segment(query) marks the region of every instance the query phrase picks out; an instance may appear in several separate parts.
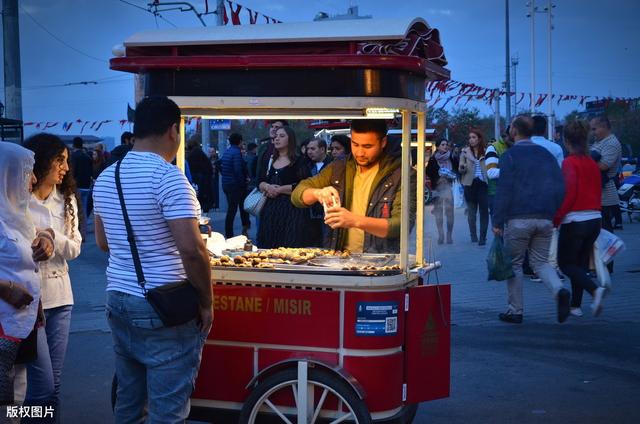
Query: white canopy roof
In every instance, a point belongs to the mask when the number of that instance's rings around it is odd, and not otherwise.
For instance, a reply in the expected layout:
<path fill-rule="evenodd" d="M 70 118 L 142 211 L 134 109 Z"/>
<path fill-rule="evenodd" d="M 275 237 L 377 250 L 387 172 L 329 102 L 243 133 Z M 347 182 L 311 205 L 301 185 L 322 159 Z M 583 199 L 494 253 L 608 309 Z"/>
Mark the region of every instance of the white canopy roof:
<path fill-rule="evenodd" d="M 146 46 L 164 46 L 226 44 L 245 44 L 287 42 L 291 43 L 298 42 L 362 41 L 383 40 L 402 40 L 414 24 L 420 23 L 427 27 L 427 22 L 423 18 L 407 19 L 369 19 L 270 24 L 213 26 L 209 27 L 165 29 L 139 32 L 128 38 L 124 43 L 125 47 Z"/>

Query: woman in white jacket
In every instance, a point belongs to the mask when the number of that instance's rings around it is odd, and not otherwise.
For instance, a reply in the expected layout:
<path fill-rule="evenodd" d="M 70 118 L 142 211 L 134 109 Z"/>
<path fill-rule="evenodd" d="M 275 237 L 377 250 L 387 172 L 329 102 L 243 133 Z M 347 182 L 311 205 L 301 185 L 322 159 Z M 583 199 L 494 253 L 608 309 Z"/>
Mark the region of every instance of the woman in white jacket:
<path fill-rule="evenodd" d="M 27 404 L 44 405 L 52 405 L 57 413 L 60 388 L 60 378 L 68 342 L 73 297 L 67 262 L 79 256 L 82 240 L 78 226 L 78 210 L 76 196 L 76 186 L 69 168 L 69 149 L 56 135 L 41 133 L 33 136 L 25 141 L 24 146 L 35 153 L 34 173 L 38 181 L 34 187 L 29 207 L 36 228 L 52 228 L 54 233 L 54 255 L 40 266 L 41 290 L 41 300 L 45 315 L 46 325 L 38 331 L 38 358 L 27 366 Z"/>

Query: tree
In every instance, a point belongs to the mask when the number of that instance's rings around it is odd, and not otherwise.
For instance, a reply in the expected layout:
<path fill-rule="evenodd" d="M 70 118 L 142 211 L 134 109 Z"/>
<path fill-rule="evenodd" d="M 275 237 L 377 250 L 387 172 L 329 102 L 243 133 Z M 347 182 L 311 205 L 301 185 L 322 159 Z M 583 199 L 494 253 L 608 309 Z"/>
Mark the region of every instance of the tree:
<path fill-rule="evenodd" d="M 463 108 L 458 108 L 453 111 L 450 122 L 449 132 L 451 141 L 457 145 L 465 145 L 468 140 L 468 135 L 471 128 L 479 128 L 481 123 L 481 119 L 479 115 L 479 110 L 476 108 L 469 109 Z"/>

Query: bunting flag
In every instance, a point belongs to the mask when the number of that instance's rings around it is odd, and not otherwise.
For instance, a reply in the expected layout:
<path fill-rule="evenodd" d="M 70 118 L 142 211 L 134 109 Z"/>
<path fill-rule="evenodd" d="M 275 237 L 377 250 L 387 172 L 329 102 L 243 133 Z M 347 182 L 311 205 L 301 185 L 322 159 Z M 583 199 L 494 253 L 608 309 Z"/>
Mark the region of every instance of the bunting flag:
<path fill-rule="evenodd" d="M 227 1 L 231 15 L 231 21 L 233 25 L 241 25 L 240 16 L 239 17 L 240 11 L 241 11 L 243 6 L 239 4 L 235 3 L 237 7 L 236 7 L 235 11 L 233 7 L 234 3 L 232 1 L 228 0 Z"/>
<path fill-rule="evenodd" d="M 551 102 L 555 101 L 557 105 L 563 102 L 579 102 L 580 106 L 584 106 L 585 102 L 590 99 L 597 100 L 601 98 L 596 96 L 555 94 L 541 93 L 534 97 L 532 93 L 516 92 L 511 92 L 479 86 L 475 84 L 452 80 L 428 81 L 425 86 L 425 93 L 429 107 L 433 107 L 438 99 L 443 97 L 443 95 L 449 95 L 448 99 L 444 103 L 440 108 L 444 108 L 450 100 L 454 100 L 454 105 L 458 105 L 462 101 L 463 106 L 472 101 L 482 101 L 488 104 L 492 104 L 496 99 L 505 96 L 513 97 L 517 106 L 528 96 L 529 106 L 539 108 L 546 102 Z M 610 101 L 628 104 L 639 101 L 637 98 L 616 98 L 606 98 Z"/>
<path fill-rule="evenodd" d="M 246 10 L 248 17 L 248 23 L 251 25 L 257 24 L 259 15 L 263 17 L 266 24 L 274 23 L 282 23 L 282 21 L 276 19 L 253 10 L 234 1 L 230 0 L 226 0 L 226 4 L 222 4 L 223 13 L 222 20 L 224 26 L 230 23 L 233 25 L 242 25 L 243 17 L 244 13 L 240 13 L 244 10 Z M 209 13 L 208 0 L 205 4 L 205 14 Z"/>
<path fill-rule="evenodd" d="M 248 8 L 247 9 L 247 10 L 249 13 L 250 24 L 252 25 L 256 24 L 257 19 L 258 17 L 258 13 L 257 11 L 255 12 Z"/>

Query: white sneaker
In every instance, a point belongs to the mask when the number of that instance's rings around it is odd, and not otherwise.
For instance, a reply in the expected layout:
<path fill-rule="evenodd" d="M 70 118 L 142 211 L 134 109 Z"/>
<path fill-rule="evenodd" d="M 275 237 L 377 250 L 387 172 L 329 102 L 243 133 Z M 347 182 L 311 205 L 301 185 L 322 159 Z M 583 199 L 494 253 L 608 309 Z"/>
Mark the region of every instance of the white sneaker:
<path fill-rule="evenodd" d="M 583 315 L 582 309 L 579 307 L 571 307 L 570 312 L 571 315 L 577 317 L 582 317 Z"/>
<path fill-rule="evenodd" d="M 604 287 L 598 287 L 595 292 L 593 296 L 593 301 L 591 307 L 592 315 L 595 317 L 599 316 L 602 311 L 602 302 L 604 298 L 608 293 L 608 289 Z"/>

